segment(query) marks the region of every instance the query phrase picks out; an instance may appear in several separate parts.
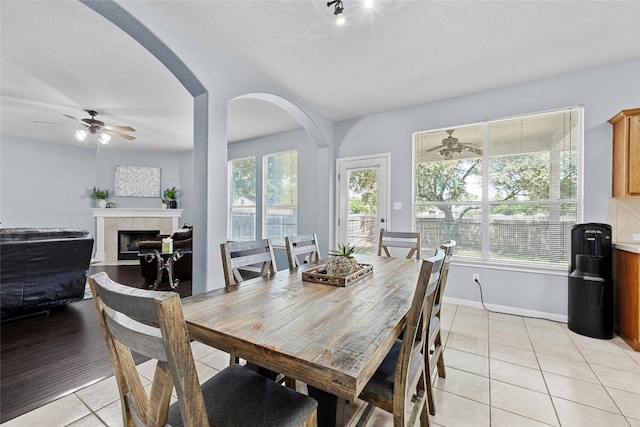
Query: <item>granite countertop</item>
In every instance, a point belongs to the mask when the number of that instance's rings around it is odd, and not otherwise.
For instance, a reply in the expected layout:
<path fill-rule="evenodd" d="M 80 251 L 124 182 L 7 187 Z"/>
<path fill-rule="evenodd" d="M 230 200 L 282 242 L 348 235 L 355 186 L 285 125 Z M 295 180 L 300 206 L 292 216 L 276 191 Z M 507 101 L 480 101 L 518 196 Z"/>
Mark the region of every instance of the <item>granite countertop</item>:
<path fill-rule="evenodd" d="M 629 252 L 636 253 L 640 253 L 640 243 L 615 243 L 614 242 L 613 247 L 617 249 L 622 250 Z"/>

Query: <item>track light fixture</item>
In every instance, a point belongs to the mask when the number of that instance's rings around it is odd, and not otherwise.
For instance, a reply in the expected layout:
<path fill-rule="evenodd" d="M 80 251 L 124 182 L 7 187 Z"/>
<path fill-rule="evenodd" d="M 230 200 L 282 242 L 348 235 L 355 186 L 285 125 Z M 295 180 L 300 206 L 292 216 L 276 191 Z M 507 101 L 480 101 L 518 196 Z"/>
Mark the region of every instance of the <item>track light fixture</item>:
<path fill-rule="evenodd" d="M 346 20 L 345 16 L 343 12 L 343 4 L 342 0 L 333 0 L 326 3 L 328 7 L 334 5 L 334 9 L 335 21 L 336 25 L 343 25 Z"/>

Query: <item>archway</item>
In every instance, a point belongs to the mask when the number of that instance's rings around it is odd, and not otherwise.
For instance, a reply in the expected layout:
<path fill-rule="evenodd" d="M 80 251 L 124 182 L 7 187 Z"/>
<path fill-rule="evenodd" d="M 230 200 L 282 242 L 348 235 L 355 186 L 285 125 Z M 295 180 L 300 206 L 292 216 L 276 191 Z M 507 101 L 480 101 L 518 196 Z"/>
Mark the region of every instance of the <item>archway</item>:
<path fill-rule="evenodd" d="M 217 259 L 213 254 L 217 245 L 211 242 L 211 231 L 208 226 L 215 220 L 208 218 L 209 186 L 220 181 L 221 176 L 208 176 L 209 139 L 221 140 L 220 135 L 216 135 L 217 128 L 210 123 L 210 119 L 214 113 L 218 116 L 217 105 L 213 107 L 208 91 L 196 76 L 176 54 L 161 39 L 121 5 L 112 0 L 95 1 L 91 0 L 79 0 L 84 4 L 123 30 L 155 56 L 178 80 L 194 98 L 194 150 L 193 177 L 207 177 L 207 179 L 193 179 L 193 199 L 198 201 L 193 210 L 193 224 L 201 237 L 194 236 L 193 249 L 193 273 L 194 293 L 204 292 L 216 269 Z M 255 99 L 265 101 L 277 106 L 288 112 L 300 123 L 321 153 L 321 161 L 332 169 L 330 146 L 317 124 L 298 106 L 279 96 L 266 93 L 250 93 L 236 98 Z M 330 197 L 328 192 L 323 198 L 323 208 L 331 204 Z M 331 219 L 321 219 L 329 224 Z M 329 225 L 321 227 L 328 231 Z M 220 204 L 219 198 L 215 198 L 216 203 Z"/>
<path fill-rule="evenodd" d="M 273 94 L 256 92 L 258 93 L 250 93 L 235 97 L 228 102 L 232 102 L 236 100 L 249 99 L 264 101 L 272 104 L 280 108 L 291 115 L 296 120 L 297 120 L 315 144 L 317 148 L 328 148 L 329 144 L 317 125 L 313 121 L 300 107 L 283 97 Z"/>

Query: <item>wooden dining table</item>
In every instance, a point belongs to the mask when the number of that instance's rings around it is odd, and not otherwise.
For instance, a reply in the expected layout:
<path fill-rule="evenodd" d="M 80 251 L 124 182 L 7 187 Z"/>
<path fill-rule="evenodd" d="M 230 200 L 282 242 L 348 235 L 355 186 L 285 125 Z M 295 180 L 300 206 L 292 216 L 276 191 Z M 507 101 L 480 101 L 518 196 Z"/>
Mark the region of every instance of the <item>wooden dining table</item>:
<path fill-rule="evenodd" d="M 344 421 L 344 402 L 356 399 L 401 333 L 406 315 L 409 309 L 420 271 L 421 260 L 357 255 L 358 263 L 373 265 L 373 272 L 356 282 L 345 287 L 303 281 L 302 272 L 316 264 L 302 266 L 292 270 L 284 270 L 268 277 L 258 277 L 229 288 L 217 289 L 182 300 L 185 319 L 191 338 L 307 384 L 337 398 L 336 420 L 330 425 L 342 425 Z"/>

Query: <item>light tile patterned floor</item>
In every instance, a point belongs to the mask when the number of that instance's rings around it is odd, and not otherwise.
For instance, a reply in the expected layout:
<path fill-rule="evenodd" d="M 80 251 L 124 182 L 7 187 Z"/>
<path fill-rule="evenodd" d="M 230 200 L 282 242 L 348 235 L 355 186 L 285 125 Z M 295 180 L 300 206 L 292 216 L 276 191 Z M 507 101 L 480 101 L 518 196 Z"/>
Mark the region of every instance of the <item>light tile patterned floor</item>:
<path fill-rule="evenodd" d="M 625 426 L 640 427 L 640 353 L 635 352 L 618 337 L 611 340 L 591 339 L 571 332 L 564 323 L 492 313 L 476 308 L 446 304 L 443 311 L 444 338 L 446 343 L 445 360 L 448 377 L 435 380 L 436 416 L 430 418 L 433 426 L 492 426 L 496 427 L 545 426 L 583 427 L 594 426 Z M 111 377 L 3 424 L 7 427 L 20 426 L 122 426 L 116 381 Z M 201 381 L 206 380 L 228 364 L 228 355 L 198 343 L 192 345 Z M 392 426 L 392 416 L 377 409 L 369 422 L 369 426 Z M 139 366 L 140 375 L 151 379 L 154 366 L 150 361 Z M 347 415 L 350 419 L 362 410 L 362 402 L 357 401 L 348 405 Z"/>

